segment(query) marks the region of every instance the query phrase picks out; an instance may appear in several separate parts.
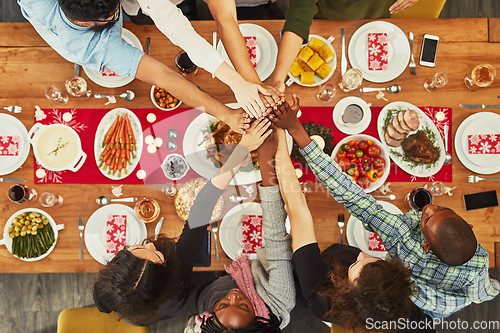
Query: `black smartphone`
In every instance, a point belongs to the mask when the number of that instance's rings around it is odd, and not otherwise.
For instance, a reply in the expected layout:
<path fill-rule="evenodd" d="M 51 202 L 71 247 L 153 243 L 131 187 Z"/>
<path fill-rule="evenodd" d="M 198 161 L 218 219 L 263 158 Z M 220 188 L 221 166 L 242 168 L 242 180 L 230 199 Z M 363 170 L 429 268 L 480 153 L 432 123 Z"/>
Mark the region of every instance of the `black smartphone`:
<path fill-rule="evenodd" d="M 205 239 L 204 240 L 202 247 L 200 250 L 197 260 L 194 265 L 196 267 L 209 267 L 211 264 L 211 231 L 207 230 Z"/>
<path fill-rule="evenodd" d="M 491 190 L 493 191 L 488 191 L 469 194 L 464 195 L 465 209 L 467 210 L 471 210 L 490 207 L 498 206 L 498 200 L 496 190 Z"/>

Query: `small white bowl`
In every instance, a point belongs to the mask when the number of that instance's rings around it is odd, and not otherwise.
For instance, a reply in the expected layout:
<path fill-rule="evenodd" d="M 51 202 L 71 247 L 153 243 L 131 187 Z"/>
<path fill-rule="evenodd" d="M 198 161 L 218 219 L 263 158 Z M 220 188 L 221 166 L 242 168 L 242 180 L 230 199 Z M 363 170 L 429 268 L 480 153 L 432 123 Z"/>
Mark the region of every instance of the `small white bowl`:
<path fill-rule="evenodd" d="M 171 111 L 179 107 L 182 103 L 182 102 L 180 99 L 179 101 L 175 107 L 171 108 L 163 108 L 158 105 L 154 96 L 154 91 L 156 86 L 154 85 L 153 85 L 150 92 L 150 95 L 152 102 L 155 106 L 157 108 L 164 111 Z"/>

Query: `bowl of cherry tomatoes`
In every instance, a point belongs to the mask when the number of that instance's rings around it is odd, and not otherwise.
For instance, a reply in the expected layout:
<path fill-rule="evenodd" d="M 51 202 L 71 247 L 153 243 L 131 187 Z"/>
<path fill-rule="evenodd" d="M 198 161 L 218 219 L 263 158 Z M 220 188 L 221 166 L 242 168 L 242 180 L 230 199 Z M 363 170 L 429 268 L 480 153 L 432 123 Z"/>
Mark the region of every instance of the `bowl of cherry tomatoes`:
<path fill-rule="evenodd" d="M 390 161 L 388 152 L 383 146 L 380 141 L 371 136 L 362 134 L 357 134 L 345 138 L 336 145 L 332 153 L 332 157 L 339 165 L 342 170 L 354 179 L 357 184 L 364 189 L 367 194 L 375 190 L 383 184 L 387 178 L 390 170 Z"/>

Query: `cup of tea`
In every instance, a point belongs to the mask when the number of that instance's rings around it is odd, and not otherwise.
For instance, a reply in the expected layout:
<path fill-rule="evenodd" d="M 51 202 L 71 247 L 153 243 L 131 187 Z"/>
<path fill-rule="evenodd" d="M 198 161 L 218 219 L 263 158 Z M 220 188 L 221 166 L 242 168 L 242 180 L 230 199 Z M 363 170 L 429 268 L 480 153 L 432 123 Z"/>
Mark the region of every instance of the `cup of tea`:
<path fill-rule="evenodd" d="M 191 60 L 188 55 L 185 51 L 182 51 L 177 54 L 175 61 L 176 66 L 181 73 L 181 74 L 186 75 L 193 75 L 197 73 L 198 68 Z"/>
<path fill-rule="evenodd" d="M 9 200 L 15 203 L 19 204 L 33 200 L 37 197 L 37 193 L 35 189 L 31 188 L 31 189 L 24 185 L 18 184 L 11 186 L 8 191 L 8 196 Z"/>
<path fill-rule="evenodd" d="M 406 206 L 410 209 L 417 211 L 422 211 L 424 207 L 428 204 L 432 204 L 433 200 L 433 197 L 431 192 L 424 188 L 415 188 L 413 191 L 407 194 L 404 200 Z"/>
<path fill-rule="evenodd" d="M 155 200 L 151 198 L 144 197 L 136 202 L 135 208 L 134 208 L 137 215 L 139 219 L 146 223 L 154 222 L 159 216 L 160 212 L 160 208 L 159 203 Z"/>

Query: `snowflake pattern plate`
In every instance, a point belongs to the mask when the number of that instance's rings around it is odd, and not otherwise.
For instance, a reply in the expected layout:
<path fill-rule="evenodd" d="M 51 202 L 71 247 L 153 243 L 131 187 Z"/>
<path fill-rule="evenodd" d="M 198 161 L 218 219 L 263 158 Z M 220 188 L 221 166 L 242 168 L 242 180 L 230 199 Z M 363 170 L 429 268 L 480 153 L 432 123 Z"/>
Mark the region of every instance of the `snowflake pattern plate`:
<path fill-rule="evenodd" d="M 28 138 L 28 131 L 21 121 L 11 115 L 2 113 L 0 116 L 0 137 L 19 137 L 17 155 L 0 155 L 0 175 L 5 175 L 13 172 L 19 168 L 26 160 L 29 154 L 30 146 Z"/>
<path fill-rule="evenodd" d="M 86 224 L 84 236 L 86 248 L 93 258 L 100 263 L 104 265 L 113 258 L 114 253 L 107 253 L 106 228 L 108 217 L 114 215 L 126 215 L 126 246 L 131 246 L 142 243 L 147 236 L 147 232 L 145 224 L 141 221 L 137 219 L 135 212 L 131 207 L 120 204 L 111 204 L 100 208 L 93 213 Z"/>

